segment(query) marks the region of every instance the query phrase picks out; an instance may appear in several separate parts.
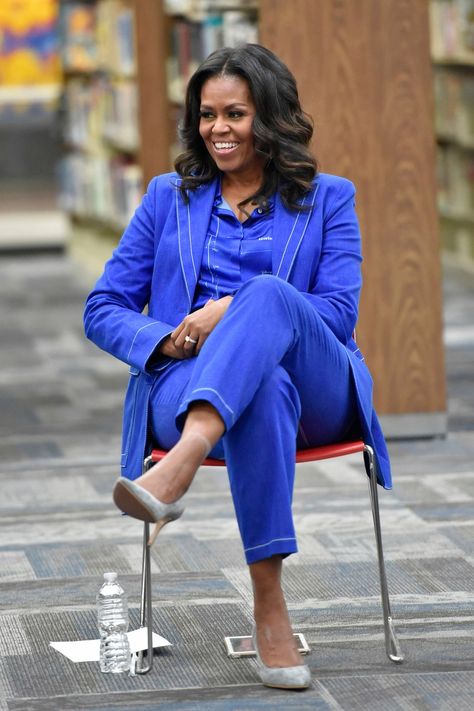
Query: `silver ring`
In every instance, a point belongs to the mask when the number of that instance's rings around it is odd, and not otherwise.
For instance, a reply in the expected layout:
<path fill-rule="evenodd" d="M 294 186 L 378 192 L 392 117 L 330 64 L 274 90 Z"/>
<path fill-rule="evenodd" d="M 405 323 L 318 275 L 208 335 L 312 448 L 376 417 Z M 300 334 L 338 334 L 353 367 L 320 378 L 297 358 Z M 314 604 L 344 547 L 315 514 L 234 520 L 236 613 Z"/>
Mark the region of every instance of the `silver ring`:
<path fill-rule="evenodd" d="M 187 335 L 186 334 L 184 341 L 190 343 L 197 344 L 198 341 L 194 339 Z"/>

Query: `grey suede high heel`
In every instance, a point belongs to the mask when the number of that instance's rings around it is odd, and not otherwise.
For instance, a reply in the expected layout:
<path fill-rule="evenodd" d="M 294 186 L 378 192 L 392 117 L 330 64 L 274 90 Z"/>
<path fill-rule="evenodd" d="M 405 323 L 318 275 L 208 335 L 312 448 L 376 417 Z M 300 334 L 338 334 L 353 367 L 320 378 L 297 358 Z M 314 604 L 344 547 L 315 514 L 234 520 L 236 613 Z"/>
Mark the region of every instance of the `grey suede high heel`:
<path fill-rule="evenodd" d="M 257 667 L 260 678 L 263 684 L 268 687 L 286 689 L 305 689 L 309 687 L 311 683 L 311 674 L 308 665 L 301 665 L 290 667 L 269 667 L 264 664 L 260 656 L 257 643 L 256 630 L 254 627 L 252 635 L 253 644 L 256 654 Z"/>
<path fill-rule="evenodd" d="M 122 477 L 117 480 L 114 486 L 113 493 L 113 499 L 118 508 L 134 518 L 144 521 L 156 524 L 147 545 L 152 545 L 161 529 L 166 524 L 181 517 L 184 511 L 184 506 L 179 502 L 167 504 L 160 501 L 142 487 L 134 482 Z"/>

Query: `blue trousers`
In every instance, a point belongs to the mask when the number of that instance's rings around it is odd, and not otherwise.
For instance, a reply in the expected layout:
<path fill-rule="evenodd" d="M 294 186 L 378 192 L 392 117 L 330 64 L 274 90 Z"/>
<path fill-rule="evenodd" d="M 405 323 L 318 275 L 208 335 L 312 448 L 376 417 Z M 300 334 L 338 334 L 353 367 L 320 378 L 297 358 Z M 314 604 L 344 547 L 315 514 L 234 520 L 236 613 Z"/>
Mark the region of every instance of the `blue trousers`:
<path fill-rule="evenodd" d="M 226 460 L 233 500 L 247 563 L 251 563 L 279 554 L 285 556 L 298 551 L 291 509 L 295 469 L 295 448 L 320 445 L 343 439 L 357 424 L 356 396 L 346 349 L 337 339 L 305 297 L 291 285 L 272 275 L 263 275 L 251 279 L 243 285 L 235 296 L 224 317 L 208 338 L 197 357 L 176 362 L 157 375 L 150 399 L 150 419 L 152 432 L 160 446 L 168 449 L 178 440 L 190 403 L 200 400 L 211 402 L 224 420 L 226 431 L 211 455 Z"/>

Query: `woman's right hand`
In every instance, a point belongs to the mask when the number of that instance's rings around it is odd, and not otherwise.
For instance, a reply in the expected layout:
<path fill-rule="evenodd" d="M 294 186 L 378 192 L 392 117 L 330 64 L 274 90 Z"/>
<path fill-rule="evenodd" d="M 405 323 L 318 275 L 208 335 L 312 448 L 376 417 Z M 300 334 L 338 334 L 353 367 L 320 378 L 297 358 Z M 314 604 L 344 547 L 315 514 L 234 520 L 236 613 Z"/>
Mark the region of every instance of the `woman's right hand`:
<path fill-rule="evenodd" d="M 170 335 L 163 341 L 158 349 L 159 353 L 164 356 L 169 357 L 176 359 L 185 359 L 190 357 L 190 355 L 185 353 L 184 349 L 176 346 L 172 339 Z"/>
<path fill-rule="evenodd" d="M 208 336 L 223 317 L 232 300 L 232 296 L 226 296 L 216 300 L 210 299 L 203 307 L 190 314 L 188 314 L 172 333 L 163 341 L 158 350 L 161 355 L 177 359 L 184 359 L 193 357 L 198 355 Z M 190 342 L 186 340 L 186 333 L 188 336 L 190 331 L 193 335 L 194 341 Z"/>

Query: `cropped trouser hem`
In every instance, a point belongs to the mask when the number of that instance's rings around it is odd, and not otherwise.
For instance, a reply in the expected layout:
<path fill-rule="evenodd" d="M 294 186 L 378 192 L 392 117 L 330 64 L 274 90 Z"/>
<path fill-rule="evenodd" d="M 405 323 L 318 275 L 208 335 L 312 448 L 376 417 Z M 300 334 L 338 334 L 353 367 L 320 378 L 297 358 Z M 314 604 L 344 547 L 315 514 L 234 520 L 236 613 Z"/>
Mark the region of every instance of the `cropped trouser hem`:
<path fill-rule="evenodd" d="M 204 400 L 213 406 L 219 414 L 224 423 L 226 430 L 229 430 L 235 422 L 235 414 L 233 410 L 228 404 L 218 390 L 208 387 L 194 388 L 181 404 L 178 411 L 176 419 L 179 427 L 183 428 L 185 418 L 190 405 L 194 402 Z"/>
<path fill-rule="evenodd" d="M 244 552 L 247 564 L 251 564 L 270 557 L 277 555 L 284 557 L 297 552 L 298 549 L 295 537 L 281 537 L 265 543 L 247 548 L 244 549 Z"/>

